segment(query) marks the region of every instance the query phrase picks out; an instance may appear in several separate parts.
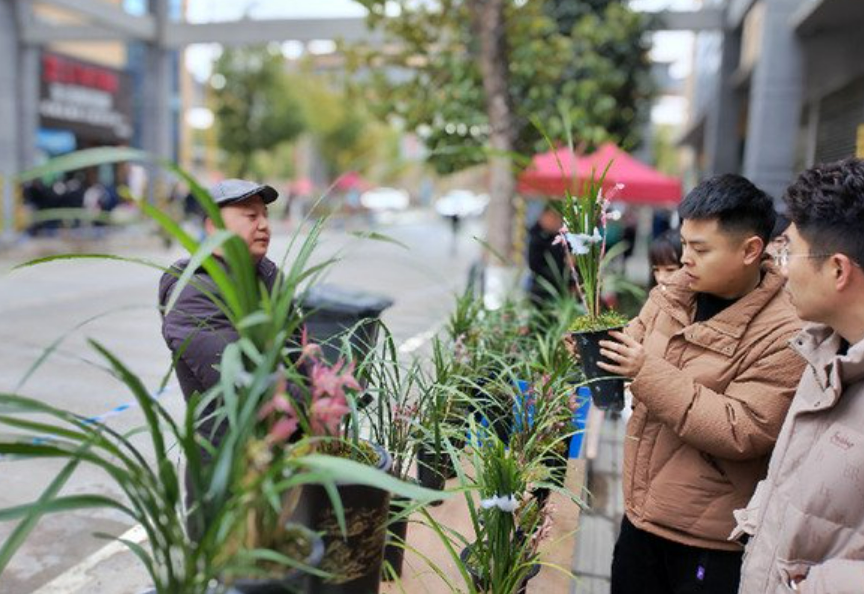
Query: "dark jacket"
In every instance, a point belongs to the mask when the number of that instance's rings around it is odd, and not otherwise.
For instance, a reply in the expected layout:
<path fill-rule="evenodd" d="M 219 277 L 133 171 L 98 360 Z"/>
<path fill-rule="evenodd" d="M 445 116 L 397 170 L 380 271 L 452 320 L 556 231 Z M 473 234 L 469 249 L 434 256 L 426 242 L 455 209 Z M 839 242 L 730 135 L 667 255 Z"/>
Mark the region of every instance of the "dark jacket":
<path fill-rule="evenodd" d="M 556 235 L 543 229 L 539 223 L 535 223 L 528 232 L 528 264 L 531 272 L 530 297 L 534 303 L 541 304 L 553 298 L 555 294 L 551 294 L 542 279 L 559 289 L 559 294 L 566 294 L 573 285 L 572 275 L 566 263 L 566 256 L 564 244 L 553 245 Z M 562 280 L 567 288 L 562 287 Z"/>
<path fill-rule="evenodd" d="M 197 287 L 201 287 L 212 293 L 219 294 L 214 282 L 202 267 L 198 270 L 190 283 L 186 285 L 171 311 L 165 314 L 164 309 L 170 298 L 179 276 L 188 264 L 189 259 L 182 259 L 172 265 L 173 272 L 164 273 L 159 284 L 159 305 L 163 316 L 162 333 L 167 345 L 176 359 L 176 374 L 186 401 L 195 393 L 203 393 L 220 381 L 218 366 L 225 347 L 238 339 L 238 334 L 225 314 Z M 272 288 L 279 271 L 275 263 L 265 257 L 258 265 L 257 274 L 268 290 Z M 205 423 L 199 430 L 205 433 L 212 424 Z M 206 417 L 212 412 L 216 405 L 212 405 L 204 413 Z"/>

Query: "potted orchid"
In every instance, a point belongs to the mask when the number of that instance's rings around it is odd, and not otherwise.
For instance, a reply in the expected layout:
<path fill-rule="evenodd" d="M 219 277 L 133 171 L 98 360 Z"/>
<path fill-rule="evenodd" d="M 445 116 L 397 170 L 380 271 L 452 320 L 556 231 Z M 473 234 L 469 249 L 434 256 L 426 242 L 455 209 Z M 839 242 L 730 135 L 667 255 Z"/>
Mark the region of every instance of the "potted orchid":
<path fill-rule="evenodd" d="M 464 475 L 459 476 L 473 488 L 465 493 L 475 538 L 473 542 L 463 541 L 464 547 L 459 555 L 461 571 L 466 579 L 470 576 L 470 591 L 500 594 L 514 594 L 525 591 L 527 582 L 539 572 L 539 543 L 548 530 L 546 526 L 548 514 L 528 492 L 528 483 L 517 453 L 492 434 L 483 439 L 483 445 L 474 448 L 472 454 L 475 478 L 472 485 Z"/>
<path fill-rule="evenodd" d="M 389 472 L 392 466 L 392 457 L 380 446 L 359 438 L 355 403 L 362 389 L 355 375 L 355 364 L 341 357 L 333 364 L 323 359 L 320 345 L 310 342 L 305 330 L 302 334 L 299 354 L 294 363 L 294 373 L 308 376 L 308 388 L 299 383 L 300 393 L 279 390 L 260 410 L 259 417 L 269 428 L 271 441 L 285 444 L 286 449 L 292 449 L 291 440 L 300 434 L 312 450 Z M 311 591 L 318 593 L 359 592 L 378 592 L 391 493 L 386 489 L 346 480 L 336 482 L 335 486 L 306 484 L 291 507 L 291 518 L 321 533 L 324 540 L 325 552 L 320 568 L 329 575 L 313 577 Z"/>
<path fill-rule="evenodd" d="M 581 195 L 574 196 L 567 190 L 562 203 L 557 206 L 564 222 L 555 243 L 565 243 L 568 248 L 568 264 L 575 281 L 576 291 L 584 309 L 584 314 L 575 318 L 570 327 L 571 336 L 579 349 L 584 371 L 589 380 L 594 404 L 599 408 L 609 410 L 621 410 L 623 406 L 623 378 L 611 377 L 597 365 L 600 359 L 599 341 L 609 339 L 609 330 L 620 329 L 627 321 L 625 317 L 614 311 L 604 311 L 602 305 L 603 272 L 607 254 L 606 246 L 607 222 L 611 198 L 624 187 L 618 183 L 607 191 L 605 181 L 611 161 L 599 177 L 592 174 L 589 180 L 583 185 Z"/>
<path fill-rule="evenodd" d="M 184 418 L 176 420 L 152 397 L 141 381 L 105 347 L 92 344 L 135 397 L 145 417 L 146 448 L 109 426 L 16 394 L 0 394 L 0 423 L 20 432 L 0 438 L 0 455 L 68 461 L 37 501 L 0 511 L 0 521 L 19 521 L 12 538 L 0 545 L 0 572 L 42 516 L 70 509 L 114 508 L 143 526 L 149 538 L 147 546 L 129 545 L 148 570 L 158 593 L 208 594 L 215 582 L 251 585 L 249 590 L 286 586 L 300 572 L 324 575 L 311 567 L 318 538 L 310 531 L 291 527 L 297 494 L 315 486 L 331 504 L 331 514 L 313 527 L 325 530 L 325 536 L 355 534 L 351 514 L 357 495 L 339 490 L 343 485 L 384 492 L 384 508 L 391 492 L 426 501 L 431 493 L 338 454 L 373 450 L 365 459 L 388 460 L 382 452 L 345 440 L 344 419 L 353 408 L 353 395 L 361 388 L 353 375 L 353 365 L 341 360 L 330 366 L 319 359 L 320 348 L 303 337 L 297 358 L 287 349 L 301 323 L 295 307 L 295 292 L 325 267 L 308 263 L 321 232 L 321 223 L 314 225 L 268 295 L 254 276 L 248 249 L 240 238 L 223 230 L 202 242 L 196 241 L 166 214 L 142 200 L 139 208 L 192 253 L 189 268 L 180 275 L 176 289 L 178 295 L 198 266 L 208 269 L 219 291 L 211 296 L 236 328 L 240 339 L 226 347 L 220 363 L 221 377 L 218 386 L 191 399 Z M 153 161 L 151 155 L 131 149 L 91 149 L 64 156 L 22 176 L 38 177 L 42 174 L 130 160 Z M 121 489 L 123 497 L 115 499 L 96 494 L 65 495 L 60 490 L 81 465 L 98 466 Z M 189 183 L 192 192 L 220 229 L 223 221 L 214 202 L 193 178 L 170 163 L 162 163 Z M 218 402 L 213 420 L 227 429 L 217 447 L 198 431 L 203 410 Z M 182 476 L 171 456 L 179 454 L 186 460 L 190 507 L 184 507 Z M 27 265 L 49 261 L 98 255 L 64 255 L 40 260 Z M 338 563 L 327 575 L 345 575 Z M 380 557 L 380 548 L 373 547 L 371 557 Z M 330 591 L 316 586 L 314 592 Z"/>
<path fill-rule="evenodd" d="M 382 324 L 383 336 L 377 348 L 371 350 L 358 365 L 357 374 L 361 384 L 366 384 L 365 396 L 368 403 L 360 412 L 362 425 L 367 428 L 372 441 L 384 447 L 393 459 L 389 474 L 404 481 L 411 481 L 410 472 L 416 453 L 416 445 L 420 428 L 420 412 L 424 407 L 427 393 L 422 389 L 420 360 L 415 359 L 407 363 L 400 361 L 395 341 L 389 329 Z M 408 527 L 408 516 L 412 507 L 410 498 L 394 495 L 391 500 L 382 578 L 388 580 L 401 575 Z"/>

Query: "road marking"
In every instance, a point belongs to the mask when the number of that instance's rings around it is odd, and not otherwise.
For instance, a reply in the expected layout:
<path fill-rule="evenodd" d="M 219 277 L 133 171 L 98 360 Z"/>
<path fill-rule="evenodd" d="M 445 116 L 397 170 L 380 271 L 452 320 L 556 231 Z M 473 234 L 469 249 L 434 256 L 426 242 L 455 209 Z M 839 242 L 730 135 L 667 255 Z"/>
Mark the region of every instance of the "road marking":
<path fill-rule="evenodd" d="M 93 577 L 88 573 L 99 564 L 118 554 L 126 554 L 129 550 L 125 544 L 115 540 L 88 557 L 83 561 L 58 576 L 50 582 L 31 594 L 68 594 L 86 587 L 91 584 Z M 147 534 L 143 527 L 139 524 L 130 529 L 119 538 L 142 545 L 147 539 Z"/>
<path fill-rule="evenodd" d="M 409 338 L 399 346 L 397 350 L 401 354 L 409 354 L 417 350 L 421 347 L 435 335 L 437 331 L 437 324 L 428 330 L 427 330 Z"/>

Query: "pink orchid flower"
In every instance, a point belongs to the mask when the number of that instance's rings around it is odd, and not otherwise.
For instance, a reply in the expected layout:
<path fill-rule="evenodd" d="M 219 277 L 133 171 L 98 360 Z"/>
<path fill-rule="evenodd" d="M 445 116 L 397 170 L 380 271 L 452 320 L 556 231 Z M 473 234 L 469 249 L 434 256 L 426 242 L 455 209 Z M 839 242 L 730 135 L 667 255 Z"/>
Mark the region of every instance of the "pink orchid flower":
<path fill-rule="evenodd" d="M 321 354 L 321 348 L 318 344 L 309 342 L 308 331 L 306 325 L 304 325 L 301 334 L 301 353 L 297 362 L 299 363 L 307 358 L 315 361 L 317 356 Z"/>
<path fill-rule="evenodd" d="M 346 364 L 341 358 L 334 366 L 330 367 L 316 362 L 313 366 L 310 379 L 312 388 L 312 396 L 313 400 L 326 395 L 345 398 L 344 388 L 348 388 L 356 390 L 362 389 L 353 374 L 354 370 L 354 363 Z"/>
<path fill-rule="evenodd" d="M 297 430 L 299 426 L 299 421 L 295 410 L 287 395 L 283 392 L 279 392 L 272 397 L 259 411 L 258 417 L 260 421 L 276 415 L 277 419 L 270 429 L 267 438 L 270 443 L 278 443 L 283 442 L 290 438 Z"/>
<path fill-rule="evenodd" d="M 345 393 L 345 389 L 361 390 L 362 388 L 354 376 L 354 362 L 347 364 L 341 359 L 332 367 L 317 362 L 313 365 L 310 376 L 312 402 L 310 414 L 310 425 L 313 433 L 333 435 L 338 432 L 340 422 L 344 416 L 350 412 Z"/>
<path fill-rule="evenodd" d="M 287 441 L 297 430 L 299 426 L 299 422 L 296 417 L 292 418 L 284 417 L 276 422 L 270 430 L 268 434 L 268 440 L 272 443 L 279 443 Z"/>
<path fill-rule="evenodd" d="M 350 412 L 350 408 L 343 394 L 341 397 L 337 396 L 319 398 L 312 403 L 310 423 L 313 434 L 322 435 L 336 435 L 339 430 L 339 426 L 344 416 Z"/>

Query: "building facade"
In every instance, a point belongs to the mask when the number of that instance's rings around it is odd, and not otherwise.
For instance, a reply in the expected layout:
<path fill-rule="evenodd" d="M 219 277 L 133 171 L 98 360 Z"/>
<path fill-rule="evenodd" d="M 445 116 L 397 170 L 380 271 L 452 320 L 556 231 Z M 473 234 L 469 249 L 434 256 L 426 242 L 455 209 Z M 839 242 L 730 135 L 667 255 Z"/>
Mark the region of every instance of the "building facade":
<path fill-rule="evenodd" d="M 691 117 L 681 143 L 693 150 L 692 163 L 697 179 L 725 172 L 742 173 L 778 199 L 797 172 L 816 163 L 832 161 L 862 153 L 864 136 L 864 37 L 859 32 L 864 23 L 864 2 L 844 0 L 705 0 L 705 7 L 725 9 L 723 28 L 698 34 L 690 90 Z"/>

